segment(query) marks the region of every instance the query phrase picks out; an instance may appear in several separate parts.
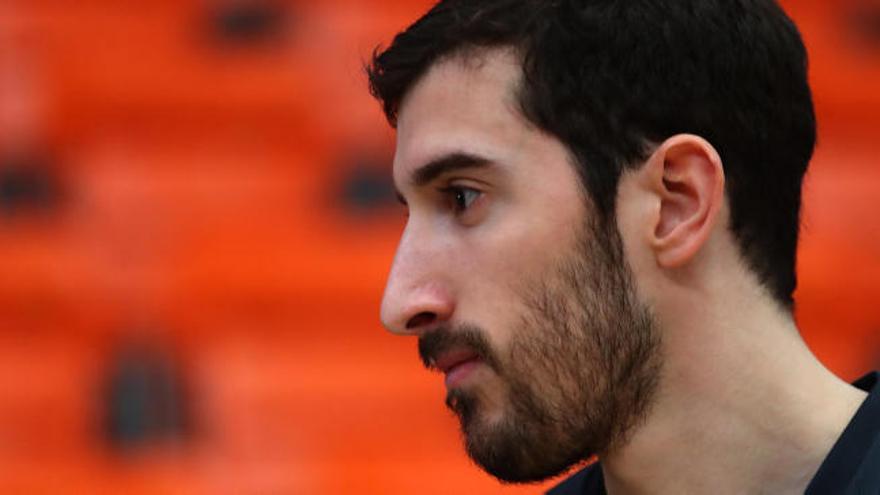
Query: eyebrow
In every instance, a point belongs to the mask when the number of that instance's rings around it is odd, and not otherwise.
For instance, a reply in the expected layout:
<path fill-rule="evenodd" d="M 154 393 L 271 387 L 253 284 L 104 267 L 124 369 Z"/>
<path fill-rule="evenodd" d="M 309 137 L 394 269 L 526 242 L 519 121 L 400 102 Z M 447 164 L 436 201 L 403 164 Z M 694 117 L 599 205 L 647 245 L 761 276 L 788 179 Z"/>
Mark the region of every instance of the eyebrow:
<path fill-rule="evenodd" d="M 445 174 L 466 169 L 485 168 L 491 165 L 492 161 L 487 158 L 477 155 L 465 152 L 453 152 L 434 159 L 412 171 L 410 181 L 413 186 L 418 187 L 423 187 Z M 403 195 L 395 187 L 395 193 L 399 202 L 406 205 Z"/>

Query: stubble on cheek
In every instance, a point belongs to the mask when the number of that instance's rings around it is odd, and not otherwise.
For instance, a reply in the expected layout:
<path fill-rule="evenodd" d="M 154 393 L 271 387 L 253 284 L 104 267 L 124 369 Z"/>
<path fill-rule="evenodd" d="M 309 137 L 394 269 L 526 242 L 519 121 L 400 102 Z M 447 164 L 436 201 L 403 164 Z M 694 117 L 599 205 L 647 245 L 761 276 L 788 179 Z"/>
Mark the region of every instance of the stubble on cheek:
<path fill-rule="evenodd" d="M 658 382 L 661 362 L 659 337 L 650 311 L 638 301 L 631 273 L 624 257 L 619 236 L 594 226 L 578 238 L 574 249 L 541 276 L 516 288 L 524 307 L 519 333 L 511 341 L 508 360 L 523 371 L 509 377 L 512 410 L 523 419 L 533 423 L 533 433 L 559 445 L 559 455 L 567 448 L 569 457 L 586 457 L 606 451 L 626 441 L 626 434 L 645 417 Z"/>
<path fill-rule="evenodd" d="M 537 481 L 560 473 L 568 467 L 595 454 L 601 454 L 625 441 L 625 434 L 644 417 L 656 387 L 660 367 L 659 341 L 650 312 L 637 300 L 631 275 L 624 259 L 619 238 L 593 230 L 575 241 L 569 252 L 554 251 L 556 258 L 533 264 L 531 271 L 520 270 L 516 279 L 509 280 L 506 320 L 502 343 L 493 343 L 492 352 L 497 357 L 491 378 L 474 382 L 474 387 L 451 391 L 448 403 L 459 416 L 469 455 L 489 472 L 505 481 Z"/>

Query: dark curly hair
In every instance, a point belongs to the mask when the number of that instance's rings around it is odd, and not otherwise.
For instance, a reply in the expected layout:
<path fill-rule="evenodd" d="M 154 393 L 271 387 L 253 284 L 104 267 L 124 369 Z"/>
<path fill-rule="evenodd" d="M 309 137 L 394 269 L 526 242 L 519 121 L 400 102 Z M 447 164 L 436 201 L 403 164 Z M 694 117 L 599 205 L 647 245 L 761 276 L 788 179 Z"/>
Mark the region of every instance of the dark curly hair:
<path fill-rule="evenodd" d="M 390 124 L 395 127 L 401 100 L 428 68 L 443 58 L 480 48 L 513 47 L 522 62 L 522 77 L 517 97 L 522 114 L 539 128 L 558 138 L 571 151 L 584 185 L 603 222 L 613 222 L 618 182 L 624 168 L 640 166 L 653 144 L 681 132 L 703 136 L 718 150 L 724 165 L 732 231 L 747 264 L 779 303 L 792 310 L 802 181 L 816 141 L 816 122 L 807 75 L 806 51 L 797 28 L 774 0 L 443 0 L 398 36 L 386 50 L 377 49 L 367 69 L 371 93 L 380 100 Z"/>

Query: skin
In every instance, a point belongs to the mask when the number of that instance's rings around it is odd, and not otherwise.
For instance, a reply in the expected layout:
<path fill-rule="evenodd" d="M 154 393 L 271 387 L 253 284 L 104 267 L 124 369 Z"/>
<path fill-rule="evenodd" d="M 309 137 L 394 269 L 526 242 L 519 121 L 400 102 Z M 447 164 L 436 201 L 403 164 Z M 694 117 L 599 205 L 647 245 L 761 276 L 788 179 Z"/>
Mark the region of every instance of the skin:
<path fill-rule="evenodd" d="M 661 493 L 801 493 L 866 395 L 824 369 L 805 346 L 791 317 L 777 305 L 742 262 L 728 227 L 729 211 L 724 194 L 724 164 L 710 144 L 696 135 L 679 135 L 657 144 L 643 166 L 624 174 L 618 188 L 616 221 L 639 301 L 650 309 L 662 338 L 663 370 L 647 416 L 622 441 L 599 453 L 609 494 Z M 525 280 L 535 280 L 570 253 L 580 227 L 594 215 L 563 144 L 529 124 L 517 111 L 512 91 L 519 78 L 518 60 L 509 50 L 492 50 L 439 60 L 410 91 L 400 106 L 394 181 L 410 213 L 388 281 L 382 307 L 382 323 L 395 334 L 421 336 L 441 326 L 472 323 L 482 328 L 494 349 L 508 349 L 524 303 L 517 288 Z M 506 407 L 502 379 L 488 366 L 478 366 L 461 386 L 479 390 L 486 422 L 502 418 Z M 412 180 L 424 165 L 449 154 L 463 152 L 487 157 L 490 166 L 459 169 L 421 185 Z"/>

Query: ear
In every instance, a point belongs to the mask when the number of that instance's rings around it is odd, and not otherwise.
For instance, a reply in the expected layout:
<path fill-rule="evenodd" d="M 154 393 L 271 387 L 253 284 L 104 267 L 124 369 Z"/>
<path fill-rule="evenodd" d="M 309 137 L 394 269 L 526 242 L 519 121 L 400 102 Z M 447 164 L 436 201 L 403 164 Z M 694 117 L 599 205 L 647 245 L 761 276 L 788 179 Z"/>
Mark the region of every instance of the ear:
<path fill-rule="evenodd" d="M 654 203 L 659 210 L 653 215 L 650 235 L 650 245 L 658 265 L 665 268 L 675 268 L 686 264 L 693 259 L 710 236 L 718 219 L 724 200 L 724 172 L 720 157 L 714 148 L 704 139 L 694 135 L 680 134 L 667 139 L 650 156 L 641 172 L 642 185 L 658 199 Z"/>

